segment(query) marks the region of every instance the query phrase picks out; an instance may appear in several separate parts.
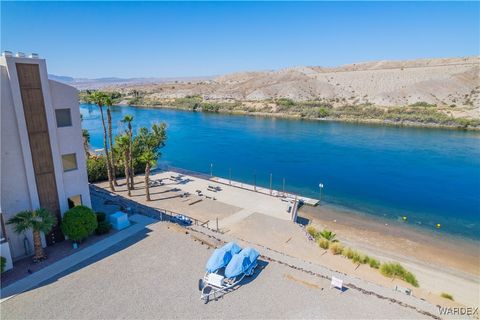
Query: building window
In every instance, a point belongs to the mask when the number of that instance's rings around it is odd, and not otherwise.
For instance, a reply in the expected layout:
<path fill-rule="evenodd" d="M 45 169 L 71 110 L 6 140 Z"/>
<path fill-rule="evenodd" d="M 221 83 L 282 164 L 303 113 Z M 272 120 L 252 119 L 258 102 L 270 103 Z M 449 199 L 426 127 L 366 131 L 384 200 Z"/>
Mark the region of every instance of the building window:
<path fill-rule="evenodd" d="M 69 209 L 73 208 L 73 207 L 82 205 L 82 199 L 81 195 L 77 195 L 68 198 L 68 203 Z"/>
<path fill-rule="evenodd" d="M 67 127 L 72 126 L 71 114 L 70 109 L 57 109 L 55 110 L 57 125 L 57 127 Z"/>
<path fill-rule="evenodd" d="M 77 169 L 77 164 L 76 155 L 77 154 L 74 153 L 70 154 L 62 155 L 62 160 L 64 172 L 75 170 Z"/>

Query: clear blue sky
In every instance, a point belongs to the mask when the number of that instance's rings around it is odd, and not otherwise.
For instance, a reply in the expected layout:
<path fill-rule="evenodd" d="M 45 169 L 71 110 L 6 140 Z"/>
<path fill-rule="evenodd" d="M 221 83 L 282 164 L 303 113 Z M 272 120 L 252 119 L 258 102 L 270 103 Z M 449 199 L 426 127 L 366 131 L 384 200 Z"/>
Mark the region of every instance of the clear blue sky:
<path fill-rule="evenodd" d="M 48 60 L 49 73 L 79 77 L 165 77 L 214 75 L 237 71 L 273 69 L 298 65 L 314 65 L 331 66 L 349 63 L 385 59 L 408 59 L 434 57 L 454 57 L 479 54 L 479 2 L 223 2 L 27 2 L 5 2 L 1 1 L 1 50 L 36 52 Z"/>

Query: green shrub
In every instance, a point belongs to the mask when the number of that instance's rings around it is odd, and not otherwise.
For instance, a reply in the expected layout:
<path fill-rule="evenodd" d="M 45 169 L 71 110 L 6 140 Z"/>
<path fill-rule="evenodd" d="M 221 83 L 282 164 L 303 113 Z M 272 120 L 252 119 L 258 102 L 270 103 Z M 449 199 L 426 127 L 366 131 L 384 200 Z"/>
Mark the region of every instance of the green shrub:
<path fill-rule="evenodd" d="M 418 282 L 415 276 L 410 272 L 405 269 L 401 264 L 394 262 L 390 263 L 385 263 L 380 266 L 380 270 L 381 274 L 387 277 L 394 278 L 399 278 L 411 284 L 415 287 L 419 286 Z"/>
<path fill-rule="evenodd" d="M 330 112 L 326 109 L 324 107 L 320 107 L 322 108 L 319 108 L 317 112 L 318 114 L 318 118 L 324 118 L 329 116 Z"/>
<path fill-rule="evenodd" d="M 369 260 L 369 264 L 371 268 L 373 268 L 378 269 L 380 266 L 380 262 L 377 260 L 373 258 L 370 258 Z"/>
<path fill-rule="evenodd" d="M 319 235 L 319 236 L 329 241 L 336 242 L 336 234 L 334 232 L 327 229 L 325 229 L 317 234 Z"/>
<path fill-rule="evenodd" d="M 108 180 L 107 167 L 106 157 L 103 155 L 98 156 L 92 156 L 87 159 L 87 167 L 88 181 L 91 183 Z M 137 150 L 135 150 L 136 145 L 134 145 L 134 173 L 143 173 L 145 168 L 145 163 L 138 160 Z M 125 177 L 124 173 L 125 171 L 123 165 L 116 164 L 116 177 Z M 114 159 L 120 159 L 121 157 L 117 154 Z"/>
<path fill-rule="evenodd" d="M 329 244 L 330 244 L 328 240 L 324 239 L 319 239 L 318 242 L 319 247 L 320 247 L 326 250 L 329 248 Z"/>
<path fill-rule="evenodd" d="M 454 301 L 453 295 L 452 295 L 448 293 L 442 292 L 441 295 L 441 297 Z"/>
<path fill-rule="evenodd" d="M 97 156 L 99 157 L 89 157 L 87 160 L 87 167 L 88 181 L 91 182 L 104 181 L 108 179 L 107 172 L 107 166 L 106 157 L 102 156 Z"/>
<path fill-rule="evenodd" d="M 2 256 L 0 256 L 0 273 L 3 273 L 5 269 L 6 265 L 6 258 Z"/>
<path fill-rule="evenodd" d="M 330 245 L 330 249 L 333 254 L 336 255 L 341 254 L 343 252 L 344 246 L 341 244 L 337 242 L 338 243 L 333 243 Z"/>
<path fill-rule="evenodd" d="M 106 214 L 103 212 L 96 212 L 97 223 L 98 221 L 99 223 L 105 221 L 106 219 Z"/>
<path fill-rule="evenodd" d="M 112 225 L 107 221 L 100 221 L 102 222 L 98 222 L 98 225 L 96 229 L 95 228 L 95 232 L 97 235 L 101 235 L 109 233 L 112 227 Z"/>
<path fill-rule="evenodd" d="M 61 227 L 62 232 L 70 239 L 76 242 L 80 242 L 86 238 L 94 232 L 98 225 L 96 216 L 93 211 L 89 208 L 85 206 L 76 206 L 66 212 L 62 220 Z"/>

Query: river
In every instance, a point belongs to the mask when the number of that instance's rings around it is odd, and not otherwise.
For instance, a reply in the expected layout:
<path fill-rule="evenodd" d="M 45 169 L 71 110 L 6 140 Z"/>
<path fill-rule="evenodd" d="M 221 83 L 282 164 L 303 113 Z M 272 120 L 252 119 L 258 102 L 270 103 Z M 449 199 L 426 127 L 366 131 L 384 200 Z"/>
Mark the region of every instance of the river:
<path fill-rule="evenodd" d="M 332 122 L 307 121 L 245 116 L 241 116 L 122 106 L 114 106 L 112 110 L 114 133 L 118 134 L 125 130 L 125 125 L 120 121 L 126 113 L 134 116 L 133 129 L 164 121 L 168 126 L 168 142 L 162 152 L 161 163 L 209 174 L 213 170 L 213 175 L 228 178 L 231 172 L 232 179 L 248 183 L 269 187 L 271 173 L 274 188 L 281 190 L 285 179 L 286 190 L 310 197 L 319 198 L 319 184 L 323 183 L 322 200 L 329 204 L 387 219 L 399 220 L 405 215 L 409 224 L 433 230 L 438 223 L 442 228 L 437 231 L 480 240 L 480 133 L 454 130 L 400 127 Z M 92 148 L 103 148 L 103 134 L 98 107 L 81 103 L 80 109 L 83 119 L 82 126 L 90 132 Z"/>

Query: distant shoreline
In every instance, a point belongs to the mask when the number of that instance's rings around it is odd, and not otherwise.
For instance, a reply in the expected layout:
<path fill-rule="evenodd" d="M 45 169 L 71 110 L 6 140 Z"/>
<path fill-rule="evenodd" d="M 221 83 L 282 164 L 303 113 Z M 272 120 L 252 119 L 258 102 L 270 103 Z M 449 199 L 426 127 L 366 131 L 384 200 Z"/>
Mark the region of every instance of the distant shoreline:
<path fill-rule="evenodd" d="M 404 121 L 395 121 L 379 119 L 332 118 L 313 118 L 301 117 L 300 115 L 290 114 L 280 112 L 276 113 L 258 112 L 251 112 L 239 110 L 231 111 L 220 110 L 216 112 L 193 111 L 193 110 L 166 105 L 138 105 L 116 104 L 119 107 L 129 107 L 149 109 L 163 109 L 190 112 L 198 112 L 212 114 L 236 115 L 271 118 L 276 118 L 294 120 L 299 120 L 327 122 L 334 122 L 351 123 L 398 127 L 436 129 L 442 129 L 480 132 L 480 127 L 463 127 L 456 125 L 445 125 L 439 124 Z"/>

